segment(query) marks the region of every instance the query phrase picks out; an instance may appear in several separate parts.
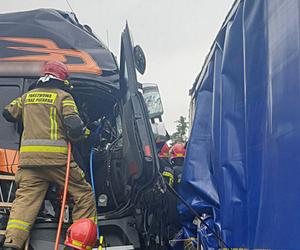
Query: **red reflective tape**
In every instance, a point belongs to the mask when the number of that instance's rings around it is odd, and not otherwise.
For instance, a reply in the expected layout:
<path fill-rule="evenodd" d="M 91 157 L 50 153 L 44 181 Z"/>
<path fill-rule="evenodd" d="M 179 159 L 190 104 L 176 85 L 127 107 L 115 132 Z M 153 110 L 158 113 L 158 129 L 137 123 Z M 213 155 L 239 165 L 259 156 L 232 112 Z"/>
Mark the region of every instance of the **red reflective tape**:
<path fill-rule="evenodd" d="M 147 157 L 151 157 L 152 155 L 151 154 L 151 150 L 149 145 L 146 145 L 145 148 L 145 154 Z"/>

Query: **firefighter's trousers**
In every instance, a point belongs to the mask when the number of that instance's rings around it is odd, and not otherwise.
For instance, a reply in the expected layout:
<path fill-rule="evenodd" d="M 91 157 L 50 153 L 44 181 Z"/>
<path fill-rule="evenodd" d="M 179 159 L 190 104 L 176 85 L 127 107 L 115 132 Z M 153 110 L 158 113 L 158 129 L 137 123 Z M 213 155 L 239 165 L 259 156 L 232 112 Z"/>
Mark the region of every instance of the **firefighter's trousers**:
<path fill-rule="evenodd" d="M 32 167 L 20 168 L 16 174 L 16 184 L 17 186 L 16 197 L 13 203 L 7 227 L 6 238 L 4 246 L 9 247 L 13 247 L 21 250 L 29 235 L 30 230 L 34 223 L 44 199 L 50 182 L 54 182 L 63 188 L 65 181 L 65 167 L 52 167 Z M 81 218 L 89 218 L 92 220 L 96 221 L 96 210 L 94 198 L 90 184 L 86 181 L 82 170 L 73 162 L 70 169 L 69 187 L 68 192 L 74 199 L 75 204 L 72 215 L 73 221 L 75 221 Z"/>

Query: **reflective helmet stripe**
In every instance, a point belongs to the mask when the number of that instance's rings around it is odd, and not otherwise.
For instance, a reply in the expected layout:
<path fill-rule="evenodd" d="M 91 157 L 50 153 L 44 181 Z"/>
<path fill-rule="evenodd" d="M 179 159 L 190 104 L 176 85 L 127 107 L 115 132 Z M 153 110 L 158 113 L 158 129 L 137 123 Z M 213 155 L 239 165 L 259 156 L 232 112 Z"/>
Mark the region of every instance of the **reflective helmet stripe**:
<path fill-rule="evenodd" d="M 71 243 L 72 244 L 75 246 L 83 248 L 87 250 L 92 250 L 92 247 L 90 246 L 86 246 L 81 242 L 74 240 L 72 240 Z"/>

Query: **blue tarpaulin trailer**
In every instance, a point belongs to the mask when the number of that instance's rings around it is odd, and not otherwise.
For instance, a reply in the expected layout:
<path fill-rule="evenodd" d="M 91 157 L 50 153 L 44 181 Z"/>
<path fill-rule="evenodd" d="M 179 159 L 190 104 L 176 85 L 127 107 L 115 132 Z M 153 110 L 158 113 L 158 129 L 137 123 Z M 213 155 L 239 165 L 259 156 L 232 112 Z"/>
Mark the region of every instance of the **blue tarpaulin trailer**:
<path fill-rule="evenodd" d="M 212 227 L 217 231 L 228 246 L 233 248 L 266 249 L 300 249 L 300 43 L 300 0 L 241 0 L 235 2 L 215 40 L 206 61 L 191 90 L 191 116 L 192 124 L 180 192 L 184 197 L 199 213 L 211 216 Z M 181 204 L 179 210 L 185 221 L 191 223 L 194 216 Z M 208 236 L 200 230 L 203 246 L 215 248 Z"/>

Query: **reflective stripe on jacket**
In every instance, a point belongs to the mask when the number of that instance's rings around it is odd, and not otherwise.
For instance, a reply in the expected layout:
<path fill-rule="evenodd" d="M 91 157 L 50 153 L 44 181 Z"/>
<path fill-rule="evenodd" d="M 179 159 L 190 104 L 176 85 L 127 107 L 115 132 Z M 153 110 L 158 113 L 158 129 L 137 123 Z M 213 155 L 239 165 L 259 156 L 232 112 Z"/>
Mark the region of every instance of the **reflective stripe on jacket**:
<path fill-rule="evenodd" d="M 51 165 L 61 166 L 66 164 L 67 156 L 67 139 L 66 130 L 64 126 L 64 119 L 67 117 L 75 116 L 79 117 L 76 104 L 70 94 L 60 89 L 54 88 L 38 88 L 24 94 L 23 96 L 14 100 L 8 105 L 5 108 L 15 120 L 22 120 L 24 127 L 21 143 L 20 152 L 20 166 L 53 166 Z"/>

